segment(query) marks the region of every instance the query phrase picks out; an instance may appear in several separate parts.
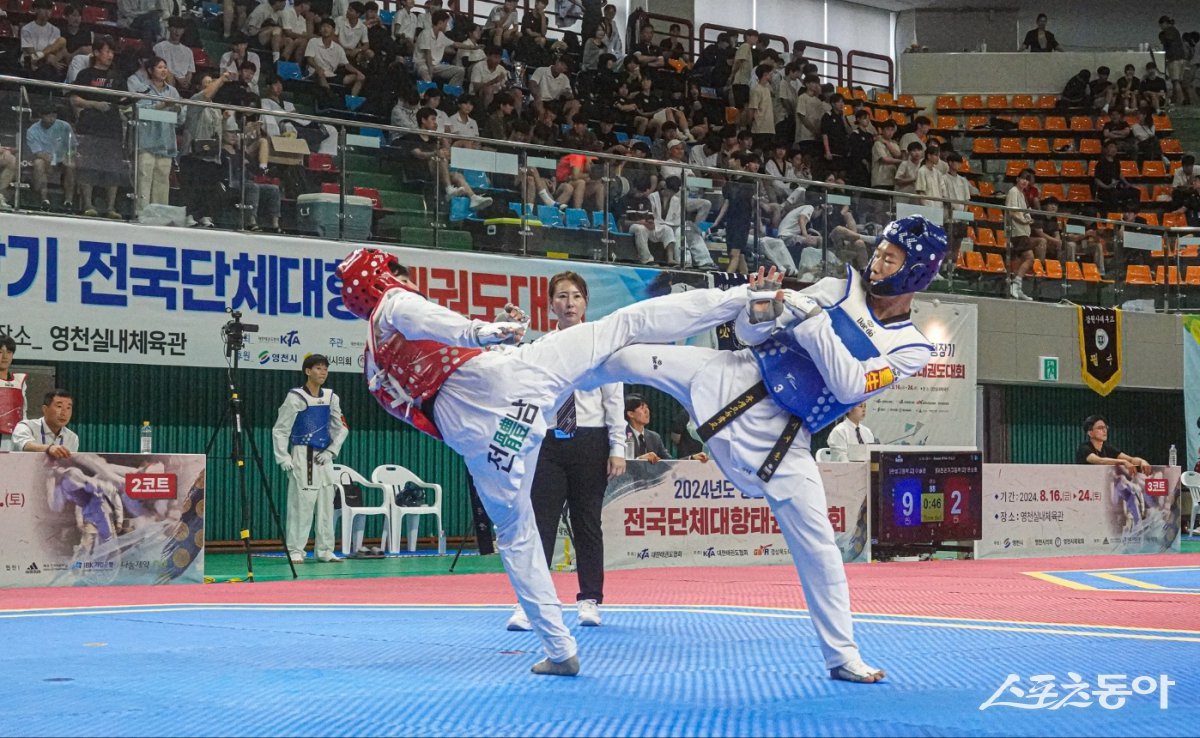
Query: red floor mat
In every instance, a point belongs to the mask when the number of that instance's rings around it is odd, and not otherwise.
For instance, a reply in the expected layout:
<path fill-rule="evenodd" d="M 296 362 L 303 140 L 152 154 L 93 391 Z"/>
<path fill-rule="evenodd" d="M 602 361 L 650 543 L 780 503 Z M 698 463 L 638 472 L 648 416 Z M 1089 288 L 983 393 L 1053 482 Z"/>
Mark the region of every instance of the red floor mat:
<path fill-rule="evenodd" d="M 1154 628 L 1200 628 L 1194 595 L 1141 592 L 1073 590 L 1028 576 L 1022 572 L 1110 568 L 1200 566 L 1200 554 L 1182 554 L 973 561 L 938 561 L 848 566 L 854 612 Z M 505 576 L 496 574 L 335 581 L 309 581 L 139 587 L 50 588 L 0 590 L 0 610 L 159 604 L 204 603 L 505 604 L 515 602 Z M 718 605 L 795 608 L 804 606 L 795 570 L 787 566 L 723 568 L 672 568 L 609 572 L 606 576 L 606 601 L 610 604 Z M 566 601 L 573 598 L 576 586 L 574 574 L 554 575 L 560 596 Z"/>

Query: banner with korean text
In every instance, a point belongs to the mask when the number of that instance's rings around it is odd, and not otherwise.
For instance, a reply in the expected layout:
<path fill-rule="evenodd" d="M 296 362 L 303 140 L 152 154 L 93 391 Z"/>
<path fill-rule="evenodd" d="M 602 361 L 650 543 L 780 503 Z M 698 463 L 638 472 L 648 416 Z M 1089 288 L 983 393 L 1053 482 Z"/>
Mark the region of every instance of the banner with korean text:
<path fill-rule="evenodd" d="M 713 462 L 665 461 L 654 464 L 645 461 L 629 460 L 625 474 L 610 481 L 605 496 L 602 517 L 605 539 L 605 568 L 620 569 L 667 566 L 739 566 L 793 563 L 789 550 L 766 500 L 744 496 L 727 480 Z M 868 465 L 864 463 L 832 463 L 819 465 L 826 492 L 828 514 L 845 563 L 870 561 L 867 510 Z"/>
<path fill-rule="evenodd" d="M 1192 469 L 1200 460 L 1200 315 L 1182 315 L 1183 330 L 1184 376 L 1184 410 L 1187 444 L 1187 455 L 1180 460 L 1185 469 Z"/>
<path fill-rule="evenodd" d="M 975 304 L 919 301 L 913 303 L 912 320 L 934 346 L 932 361 L 917 375 L 898 384 L 868 401 L 868 415 L 865 422 L 880 444 L 976 446 L 977 321 L 978 312 Z"/>
<path fill-rule="evenodd" d="M 31 453 L 0 454 L 0 475 L 5 481 L 0 506 L 0 587 L 29 587 L 113 584 L 122 585 L 197 583 L 203 581 L 205 464 L 204 455 L 155 454 L 151 455 L 79 453 L 48 464 L 46 455 Z"/>
<path fill-rule="evenodd" d="M 334 269 L 355 244 L 283 236 L 148 226 L 0 213 L 0 290 L 7 308 L 0 313 L 0 329 L 17 339 L 20 361 L 55 360 L 224 367 L 226 348 L 219 329 L 228 321 L 227 308 L 242 312 L 242 320 L 259 328 L 249 335 L 239 360 L 248 367 L 298 370 L 306 354 L 326 353 L 334 370 L 359 371 L 366 326 L 343 308 Z M 569 268 L 583 275 L 590 287 L 589 318 L 594 319 L 641 299 L 708 284 L 704 274 L 665 273 L 658 270 L 542 259 L 499 258 L 487 253 L 390 248 L 412 271 L 412 279 L 433 300 L 469 317 L 491 320 L 509 301 L 531 312 L 533 335 L 552 329 L 547 282 L 552 275 Z"/>
<path fill-rule="evenodd" d="M 1175 552 L 1180 551 L 1180 469 L 1176 467 L 1152 467 L 1149 475 L 1125 472 L 1124 467 L 1084 465 L 983 465 L 983 538 L 975 543 L 975 558 L 993 558 Z"/>

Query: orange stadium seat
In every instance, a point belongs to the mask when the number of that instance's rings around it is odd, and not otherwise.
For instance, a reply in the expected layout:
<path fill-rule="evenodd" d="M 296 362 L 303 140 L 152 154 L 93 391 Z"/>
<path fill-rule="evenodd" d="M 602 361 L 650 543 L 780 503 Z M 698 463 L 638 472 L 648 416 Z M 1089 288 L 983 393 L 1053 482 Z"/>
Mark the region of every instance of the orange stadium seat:
<path fill-rule="evenodd" d="M 1080 184 L 1073 184 L 1068 187 L 1067 194 L 1067 201 L 1072 202 L 1091 202 L 1093 199 L 1091 190 L 1088 185 Z"/>
<path fill-rule="evenodd" d="M 982 180 L 978 182 L 977 186 L 981 197 L 992 197 L 995 193 L 994 184 L 986 180 Z"/>
<path fill-rule="evenodd" d="M 1094 130 L 1094 124 L 1092 116 L 1073 116 L 1070 121 L 1070 130 L 1075 131 L 1089 131 Z"/>
<path fill-rule="evenodd" d="M 1148 160 L 1143 163 L 1142 174 L 1146 177 L 1167 177 L 1168 175 L 1165 166 L 1161 160 Z"/>
<path fill-rule="evenodd" d="M 987 138 L 976 138 L 973 143 L 973 152 L 976 154 L 993 154 L 997 153 L 996 139 Z"/>
<path fill-rule="evenodd" d="M 1058 95 L 1043 95 L 1038 98 L 1037 107 L 1041 109 L 1052 109 L 1056 107 L 1058 102 Z"/>
<path fill-rule="evenodd" d="M 1041 189 L 1041 199 L 1044 200 L 1050 197 L 1053 197 L 1061 201 L 1067 200 L 1065 187 L 1061 184 L 1051 183 L 1040 185 Z"/>
<path fill-rule="evenodd" d="M 1082 266 L 1082 280 L 1090 282 L 1098 282 L 1102 281 L 1102 277 L 1096 264 L 1092 262 L 1085 262 Z"/>
<path fill-rule="evenodd" d="M 985 271 L 985 264 L 982 252 L 973 251 L 965 252 L 964 259 L 964 268 L 970 271 L 974 271 L 981 272 Z"/>
<path fill-rule="evenodd" d="M 936 124 L 936 128 L 940 130 L 956 130 L 958 127 L 958 121 L 957 117 L 949 115 L 941 115 L 937 117 Z"/>
<path fill-rule="evenodd" d="M 1164 185 L 1160 184 L 1153 187 L 1153 191 L 1150 195 L 1150 199 L 1156 201 L 1168 201 L 1172 199 L 1173 191 L 1170 185 Z"/>
<path fill-rule="evenodd" d="M 897 111 L 892 113 L 891 118 L 900 126 L 904 126 L 908 124 L 909 120 L 907 114 Z"/>
<path fill-rule="evenodd" d="M 1009 108 L 1009 104 L 1007 95 L 989 95 L 987 99 L 987 107 L 990 109 L 1005 109 Z"/>
<path fill-rule="evenodd" d="M 985 208 L 979 205 L 968 205 L 966 210 L 972 214 L 976 221 L 982 221 L 986 219 L 986 212 Z M 971 240 L 975 240 L 973 236 Z"/>
<path fill-rule="evenodd" d="M 1099 155 L 1101 152 L 1101 148 L 1099 139 L 1090 138 L 1086 138 L 1079 141 L 1079 152 L 1084 154 L 1095 155 Z"/>
<path fill-rule="evenodd" d="M 1062 280 L 1063 274 L 1062 264 L 1057 259 L 1045 259 L 1045 275 L 1047 279 L 1058 281 Z"/>
<path fill-rule="evenodd" d="M 1187 266 L 1185 273 L 1185 284 L 1192 286 L 1200 286 L 1200 266 Z"/>
<path fill-rule="evenodd" d="M 1027 168 L 1030 168 L 1030 162 L 1022 160 L 1010 160 L 1007 161 L 1005 176 L 1008 178 L 1015 178 L 1019 176 L 1021 171 Z"/>
<path fill-rule="evenodd" d="M 1129 264 L 1126 270 L 1126 283 L 1136 285 L 1152 285 L 1153 281 L 1149 265 Z"/>
<path fill-rule="evenodd" d="M 999 151 L 1002 153 L 1021 153 L 1024 151 L 1022 139 L 1013 137 L 1006 137 L 1000 139 Z"/>
<path fill-rule="evenodd" d="M 896 104 L 908 108 L 915 109 L 919 107 L 916 102 L 915 99 L 912 95 L 900 95 L 896 100 Z"/>
<path fill-rule="evenodd" d="M 875 108 L 872 112 L 872 119 L 876 122 L 880 123 L 890 118 L 890 112 L 883 108 Z"/>
<path fill-rule="evenodd" d="M 1029 138 L 1027 142 L 1027 151 L 1031 154 L 1050 154 L 1050 147 L 1048 139 L 1034 137 L 1036 138 Z"/>
<path fill-rule="evenodd" d="M 895 99 L 893 94 L 889 92 L 877 91 L 875 98 L 875 103 L 879 105 L 890 105 L 894 104 Z"/>
<path fill-rule="evenodd" d="M 982 96 L 978 95 L 964 95 L 961 100 L 961 107 L 965 110 L 982 110 L 984 107 Z"/>
<path fill-rule="evenodd" d="M 984 270 L 993 273 L 1005 273 L 1006 271 L 1003 259 L 999 253 L 994 251 L 986 253 Z"/>
<path fill-rule="evenodd" d="M 1182 167 L 1182 161 L 1171 161 L 1168 169 L 1171 176 L 1173 176 L 1178 169 Z"/>
<path fill-rule="evenodd" d="M 1045 267 L 1043 263 L 1043 260 L 1035 258 L 1033 261 L 1031 270 L 1034 277 L 1043 278 L 1046 276 Z"/>
<path fill-rule="evenodd" d="M 1068 160 L 1062 162 L 1060 176 L 1064 177 L 1079 178 L 1088 176 L 1085 162 L 1080 160 Z"/>
<path fill-rule="evenodd" d="M 1182 144 L 1178 139 L 1168 138 L 1160 141 L 1160 148 L 1164 154 L 1182 154 L 1183 152 Z"/>
<path fill-rule="evenodd" d="M 1138 214 L 1146 221 L 1146 225 L 1157 227 L 1159 226 L 1159 218 L 1157 213 L 1149 212 L 1145 212 Z"/>
<path fill-rule="evenodd" d="M 1194 244 L 1192 245 L 1184 246 L 1179 249 L 1180 258 L 1189 259 L 1193 259 L 1200 258 L 1200 246 Z"/>
<path fill-rule="evenodd" d="M 1187 223 L 1186 214 L 1170 212 L 1171 213 L 1164 213 L 1162 217 L 1162 226 L 1168 228 L 1178 228 L 1187 227 Z"/>
<path fill-rule="evenodd" d="M 1173 130 L 1172 123 L 1170 117 L 1164 114 L 1165 115 L 1154 115 L 1152 118 L 1154 126 L 1157 131 L 1168 131 Z"/>
<path fill-rule="evenodd" d="M 1068 280 L 1075 281 L 1084 281 L 1084 276 L 1080 267 L 1080 264 L 1074 261 L 1068 261 L 1065 265 L 1065 275 Z"/>
<path fill-rule="evenodd" d="M 1056 152 L 1062 153 L 1069 152 L 1075 149 L 1075 143 L 1073 138 L 1054 138 L 1052 142 L 1052 149 Z"/>
<path fill-rule="evenodd" d="M 1013 95 L 1012 104 L 1012 108 L 1025 109 L 1031 109 L 1034 107 L 1034 103 L 1032 95 L 1022 94 Z"/>
<path fill-rule="evenodd" d="M 1040 160 L 1035 163 L 1035 174 L 1040 179 L 1045 179 L 1058 177 L 1059 173 L 1053 161 L 1047 160 Z"/>
<path fill-rule="evenodd" d="M 1047 116 L 1045 119 L 1044 126 L 1045 130 L 1052 131 L 1063 131 L 1067 130 L 1067 123 L 1065 118 L 1060 116 Z"/>
<path fill-rule="evenodd" d="M 988 126 L 989 120 L 988 116 L 972 115 L 967 117 L 967 122 L 966 129 L 975 129 Z"/>
<path fill-rule="evenodd" d="M 1018 128 L 1022 131 L 1038 131 L 1042 130 L 1042 124 L 1037 116 L 1027 115 L 1020 117 L 1018 121 Z"/>
<path fill-rule="evenodd" d="M 1165 272 L 1167 284 L 1174 285 L 1178 284 L 1179 280 L 1178 270 L 1176 266 L 1169 266 Z M 1156 268 L 1155 282 L 1158 284 L 1164 284 L 1164 269 L 1161 265 Z"/>
<path fill-rule="evenodd" d="M 1139 173 L 1136 161 L 1130 160 L 1122 160 L 1120 163 L 1120 174 L 1126 178 L 1134 178 L 1139 176 Z"/>
<path fill-rule="evenodd" d="M 937 97 L 935 105 L 937 110 L 957 110 L 959 107 L 956 97 L 952 95 L 942 95 Z"/>

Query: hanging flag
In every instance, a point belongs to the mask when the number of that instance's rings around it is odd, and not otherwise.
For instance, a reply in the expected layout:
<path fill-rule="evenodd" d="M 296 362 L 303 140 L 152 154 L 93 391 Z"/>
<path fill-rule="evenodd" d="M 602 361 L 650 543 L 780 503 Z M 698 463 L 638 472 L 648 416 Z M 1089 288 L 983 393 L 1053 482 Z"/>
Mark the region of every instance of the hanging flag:
<path fill-rule="evenodd" d="M 1081 356 L 1081 373 L 1086 385 L 1102 396 L 1106 396 L 1116 387 L 1121 378 L 1121 344 L 1122 322 L 1121 311 L 1117 309 L 1086 306 L 1078 306 L 1079 341 Z"/>

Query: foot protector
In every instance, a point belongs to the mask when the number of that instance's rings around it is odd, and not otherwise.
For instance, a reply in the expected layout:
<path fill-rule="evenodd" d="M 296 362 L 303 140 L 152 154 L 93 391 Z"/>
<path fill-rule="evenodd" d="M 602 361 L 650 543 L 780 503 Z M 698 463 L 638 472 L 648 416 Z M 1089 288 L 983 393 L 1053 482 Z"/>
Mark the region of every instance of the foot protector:
<path fill-rule="evenodd" d="M 542 675 L 573 676 L 577 675 L 580 669 L 580 664 L 578 656 L 573 656 L 563 661 L 559 662 L 550 661 L 549 657 L 538 662 L 531 667 L 531 673 Z"/>
<path fill-rule="evenodd" d="M 875 683 L 884 680 L 886 675 L 883 670 L 868 665 L 857 659 L 830 670 L 830 679 L 861 683 Z"/>

